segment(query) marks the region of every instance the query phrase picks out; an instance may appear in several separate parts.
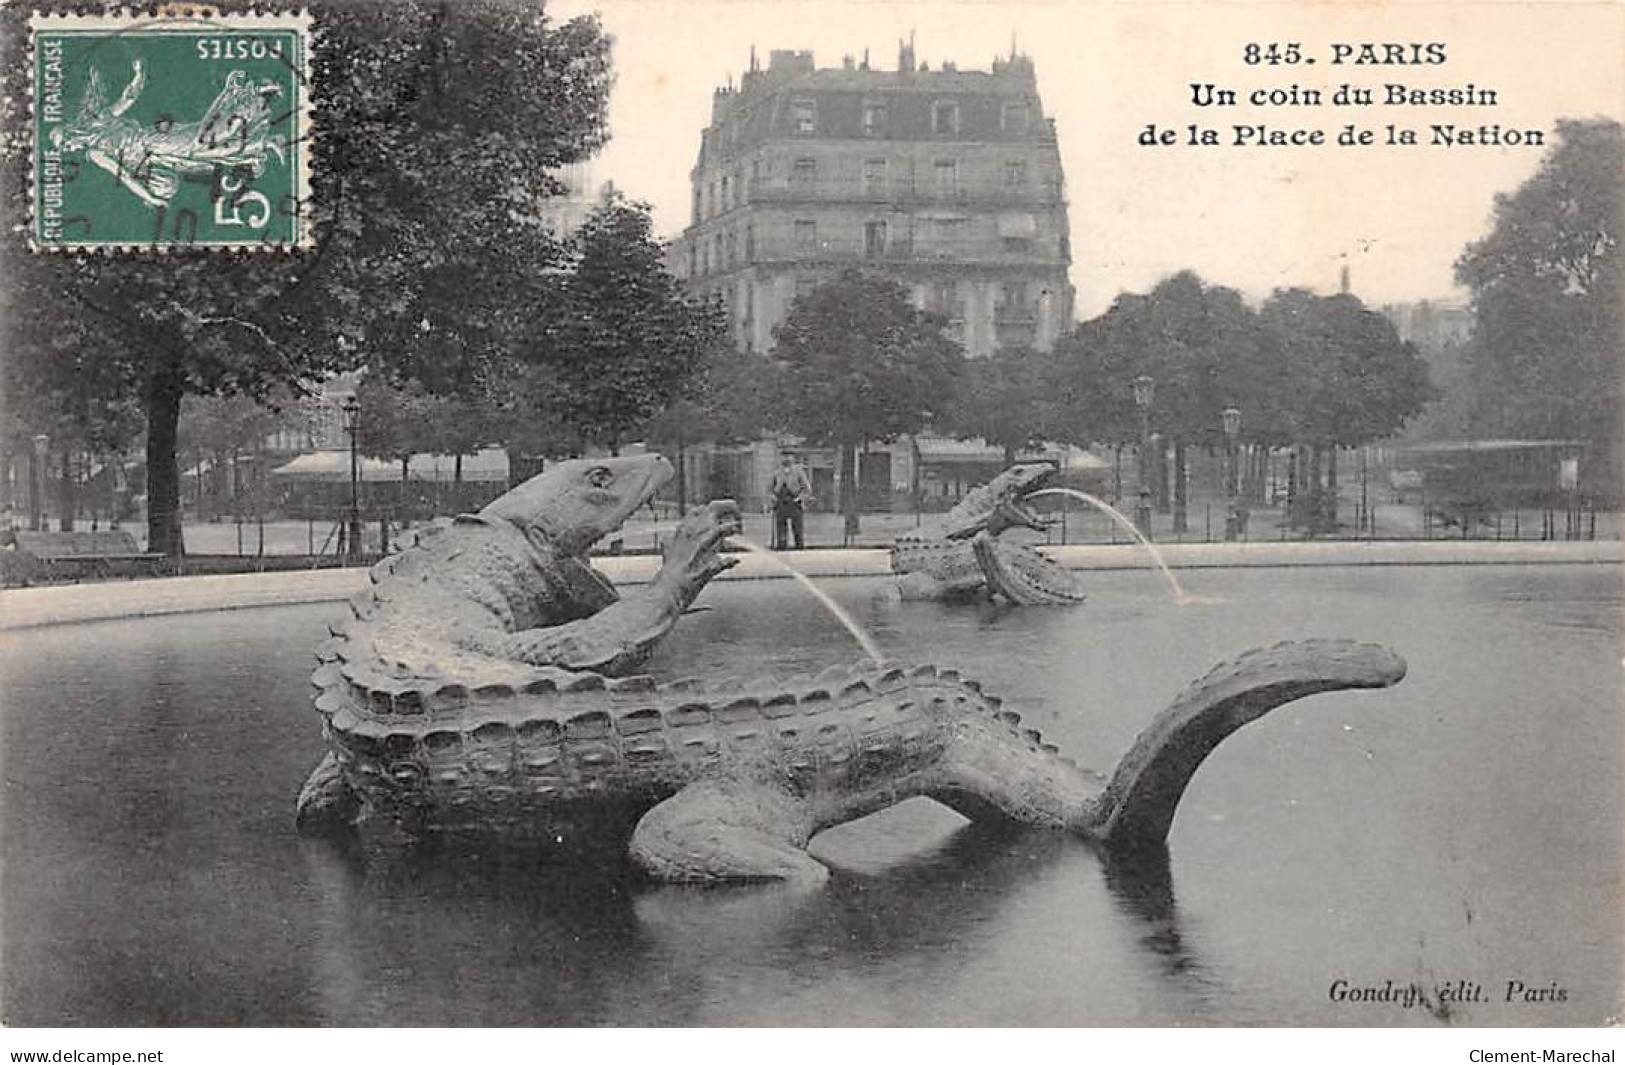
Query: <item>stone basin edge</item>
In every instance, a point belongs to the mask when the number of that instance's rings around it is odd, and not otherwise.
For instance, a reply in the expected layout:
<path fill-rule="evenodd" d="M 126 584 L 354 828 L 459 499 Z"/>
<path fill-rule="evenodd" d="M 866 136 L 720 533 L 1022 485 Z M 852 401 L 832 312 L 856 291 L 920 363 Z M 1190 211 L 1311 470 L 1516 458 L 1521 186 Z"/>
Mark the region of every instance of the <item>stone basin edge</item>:
<path fill-rule="evenodd" d="M 365 568 L 352 568 L 146 579 L 0 590 L 0 630 L 118 619 L 343 600 L 364 586 Z M 1164 559 L 1171 569 L 1358 566 L 1538 564 L 1619 564 L 1625 557 L 1621 541 L 1540 542 L 1470 541 L 1341 541 L 1159 544 Z M 874 577 L 890 574 L 889 551 L 883 548 L 811 549 L 786 553 L 785 559 L 814 578 Z M 1155 565 L 1147 553 L 1133 544 L 1039 546 L 1045 554 L 1070 569 L 1102 571 L 1149 569 Z M 660 560 L 651 555 L 594 557 L 594 564 L 616 584 L 641 584 L 651 579 Z M 723 573 L 718 580 L 787 579 L 790 575 L 764 556 L 744 555 L 737 566 Z"/>

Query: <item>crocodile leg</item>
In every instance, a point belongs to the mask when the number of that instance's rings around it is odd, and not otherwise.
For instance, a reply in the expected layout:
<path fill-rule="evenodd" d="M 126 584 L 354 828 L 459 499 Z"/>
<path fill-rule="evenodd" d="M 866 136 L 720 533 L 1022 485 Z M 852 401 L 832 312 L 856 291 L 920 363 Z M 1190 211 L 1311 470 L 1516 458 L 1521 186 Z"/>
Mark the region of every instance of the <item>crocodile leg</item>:
<path fill-rule="evenodd" d="M 636 826 L 629 849 L 634 862 L 653 878 L 671 882 L 703 883 L 774 880 L 822 883 L 829 871 L 804 851 L 813 827 L 811 813 L 802 801 L 773 784 L 715 779 L 695 781 L 649 810 Z"/>
<path fill-rule="evenodd" d="M 356 823 L 362 811 L 362 802 L 344 779 L 335 756 L 328 752 L 301 788 L 296 807 L 296 825 L 299 831 L 311 834 L 348 829 Z"/>
<path fill-rule="evenodd" d="M 662 567 L 650 584 L 587 617 L 567 623 L 511 633 L 481 651 L 538 665 L 554 665 L 618 675 L 635 668 L 664 636 L 712 578 L 736 564 L 739 559 L 717 555 L 724 538 L 739 531 L 738 506 L 731 501 L 720 500 L 689 511 L 665 549 Z"/>

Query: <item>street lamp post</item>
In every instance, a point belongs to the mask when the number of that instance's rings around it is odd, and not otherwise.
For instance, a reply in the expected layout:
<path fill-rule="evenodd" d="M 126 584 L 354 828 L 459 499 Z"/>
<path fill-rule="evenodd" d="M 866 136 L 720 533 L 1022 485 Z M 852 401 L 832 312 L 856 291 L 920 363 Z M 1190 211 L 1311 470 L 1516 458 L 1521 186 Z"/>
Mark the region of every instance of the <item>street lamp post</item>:
<path fill-rule="evenodd" d="M 347 524 L 347 558 L 357 562 L 362 556 L 362 530 L 359 503 L 359 464 L 358 443 L 359 421 L 361 407 L 356 397 L 352 394 L 343 402 L 344 428 L 349 435 L 350 451 L 350 479 L 351 489 L 350 506 Z"/>
<path fill-rule="evenodd" d="M 1241 420 L 1241 412 L 1234 406 L 1223 410 L 1221 414 L 1226 441 L 1224 478 L 1227 503 L 1225 525 L 1225 541 L 1235 541 L 1240 533 L 1239 481 L 1237 455 L 1237 441 Z"/>
<path fill-rule="evenodd" d="M 1135 523 L 1142 536 L 1149 540 L 1153 539 L 1151 512 L 1150 464 L 1151 456 L 1150 408 L 1154 400 L 1154 379 L 1148 375 L 1141 375 L 1133 380 L 1134 402 L 1140 413 L 1139 492 L 1135 515 Z"/>

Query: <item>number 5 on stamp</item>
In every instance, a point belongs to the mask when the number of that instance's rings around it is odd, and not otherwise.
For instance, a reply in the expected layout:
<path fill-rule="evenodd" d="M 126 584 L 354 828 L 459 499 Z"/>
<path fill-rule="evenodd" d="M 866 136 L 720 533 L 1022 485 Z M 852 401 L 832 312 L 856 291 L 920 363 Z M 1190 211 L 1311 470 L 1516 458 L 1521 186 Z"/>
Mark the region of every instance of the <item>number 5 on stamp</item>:
<path fill-rule="evenodd" d="M 239 14 L 190 17 L 153 17 L 138 14 L 101 16 L 34 15 L 31 20 L 33 157 L 30 239 L 34 249 L 161 248 L 279 248 L 312 246 L 308 200 L 310 157 L 309 19 L 305 15 Z"/>

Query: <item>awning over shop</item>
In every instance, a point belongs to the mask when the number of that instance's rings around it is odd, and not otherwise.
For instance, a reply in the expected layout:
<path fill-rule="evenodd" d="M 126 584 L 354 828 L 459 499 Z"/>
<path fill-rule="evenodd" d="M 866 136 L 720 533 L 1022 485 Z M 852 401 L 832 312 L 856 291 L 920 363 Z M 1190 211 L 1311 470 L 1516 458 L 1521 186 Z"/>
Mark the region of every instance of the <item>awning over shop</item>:
<path fill-rule="evenodd" d="M 271 471 L 273 475 L 296 480 L 342 482 L 350 478 L 350 456 L 348 450 L 325 450 L 303 454 Z M 506 451 L 496 448 L 488 448 L 462 457 L 462 481 L 467 482 L 506 483 L 508 476 L 508 461 Z M 438 454 L 419 454 L 412 457 L 407 465 L 410 480 L 451 483 L 455 478 L 456 460 L 454 456 Z M 363 457 L 360 461 L 360 478 L 366 482 L 401 481 L 400 463 Z"/>
<path fill-rule="evenodd" d="M 945 437 L 921 435 L 916 441 L 921 462 L 925 464 L 985 464 L 1003 466 L 1005 453 L 1001 447 L 991 445 L 979 438 L 963 440 Z M 1039 449 L 1025 449 L 1017 453 L 1017 462 L 1051 462 L 1063 469 L 1081 471 L 1106 469 L 1111 466 L 1109 462 L 1084 449 L 1068 446 L 1051 444 Z"/>

